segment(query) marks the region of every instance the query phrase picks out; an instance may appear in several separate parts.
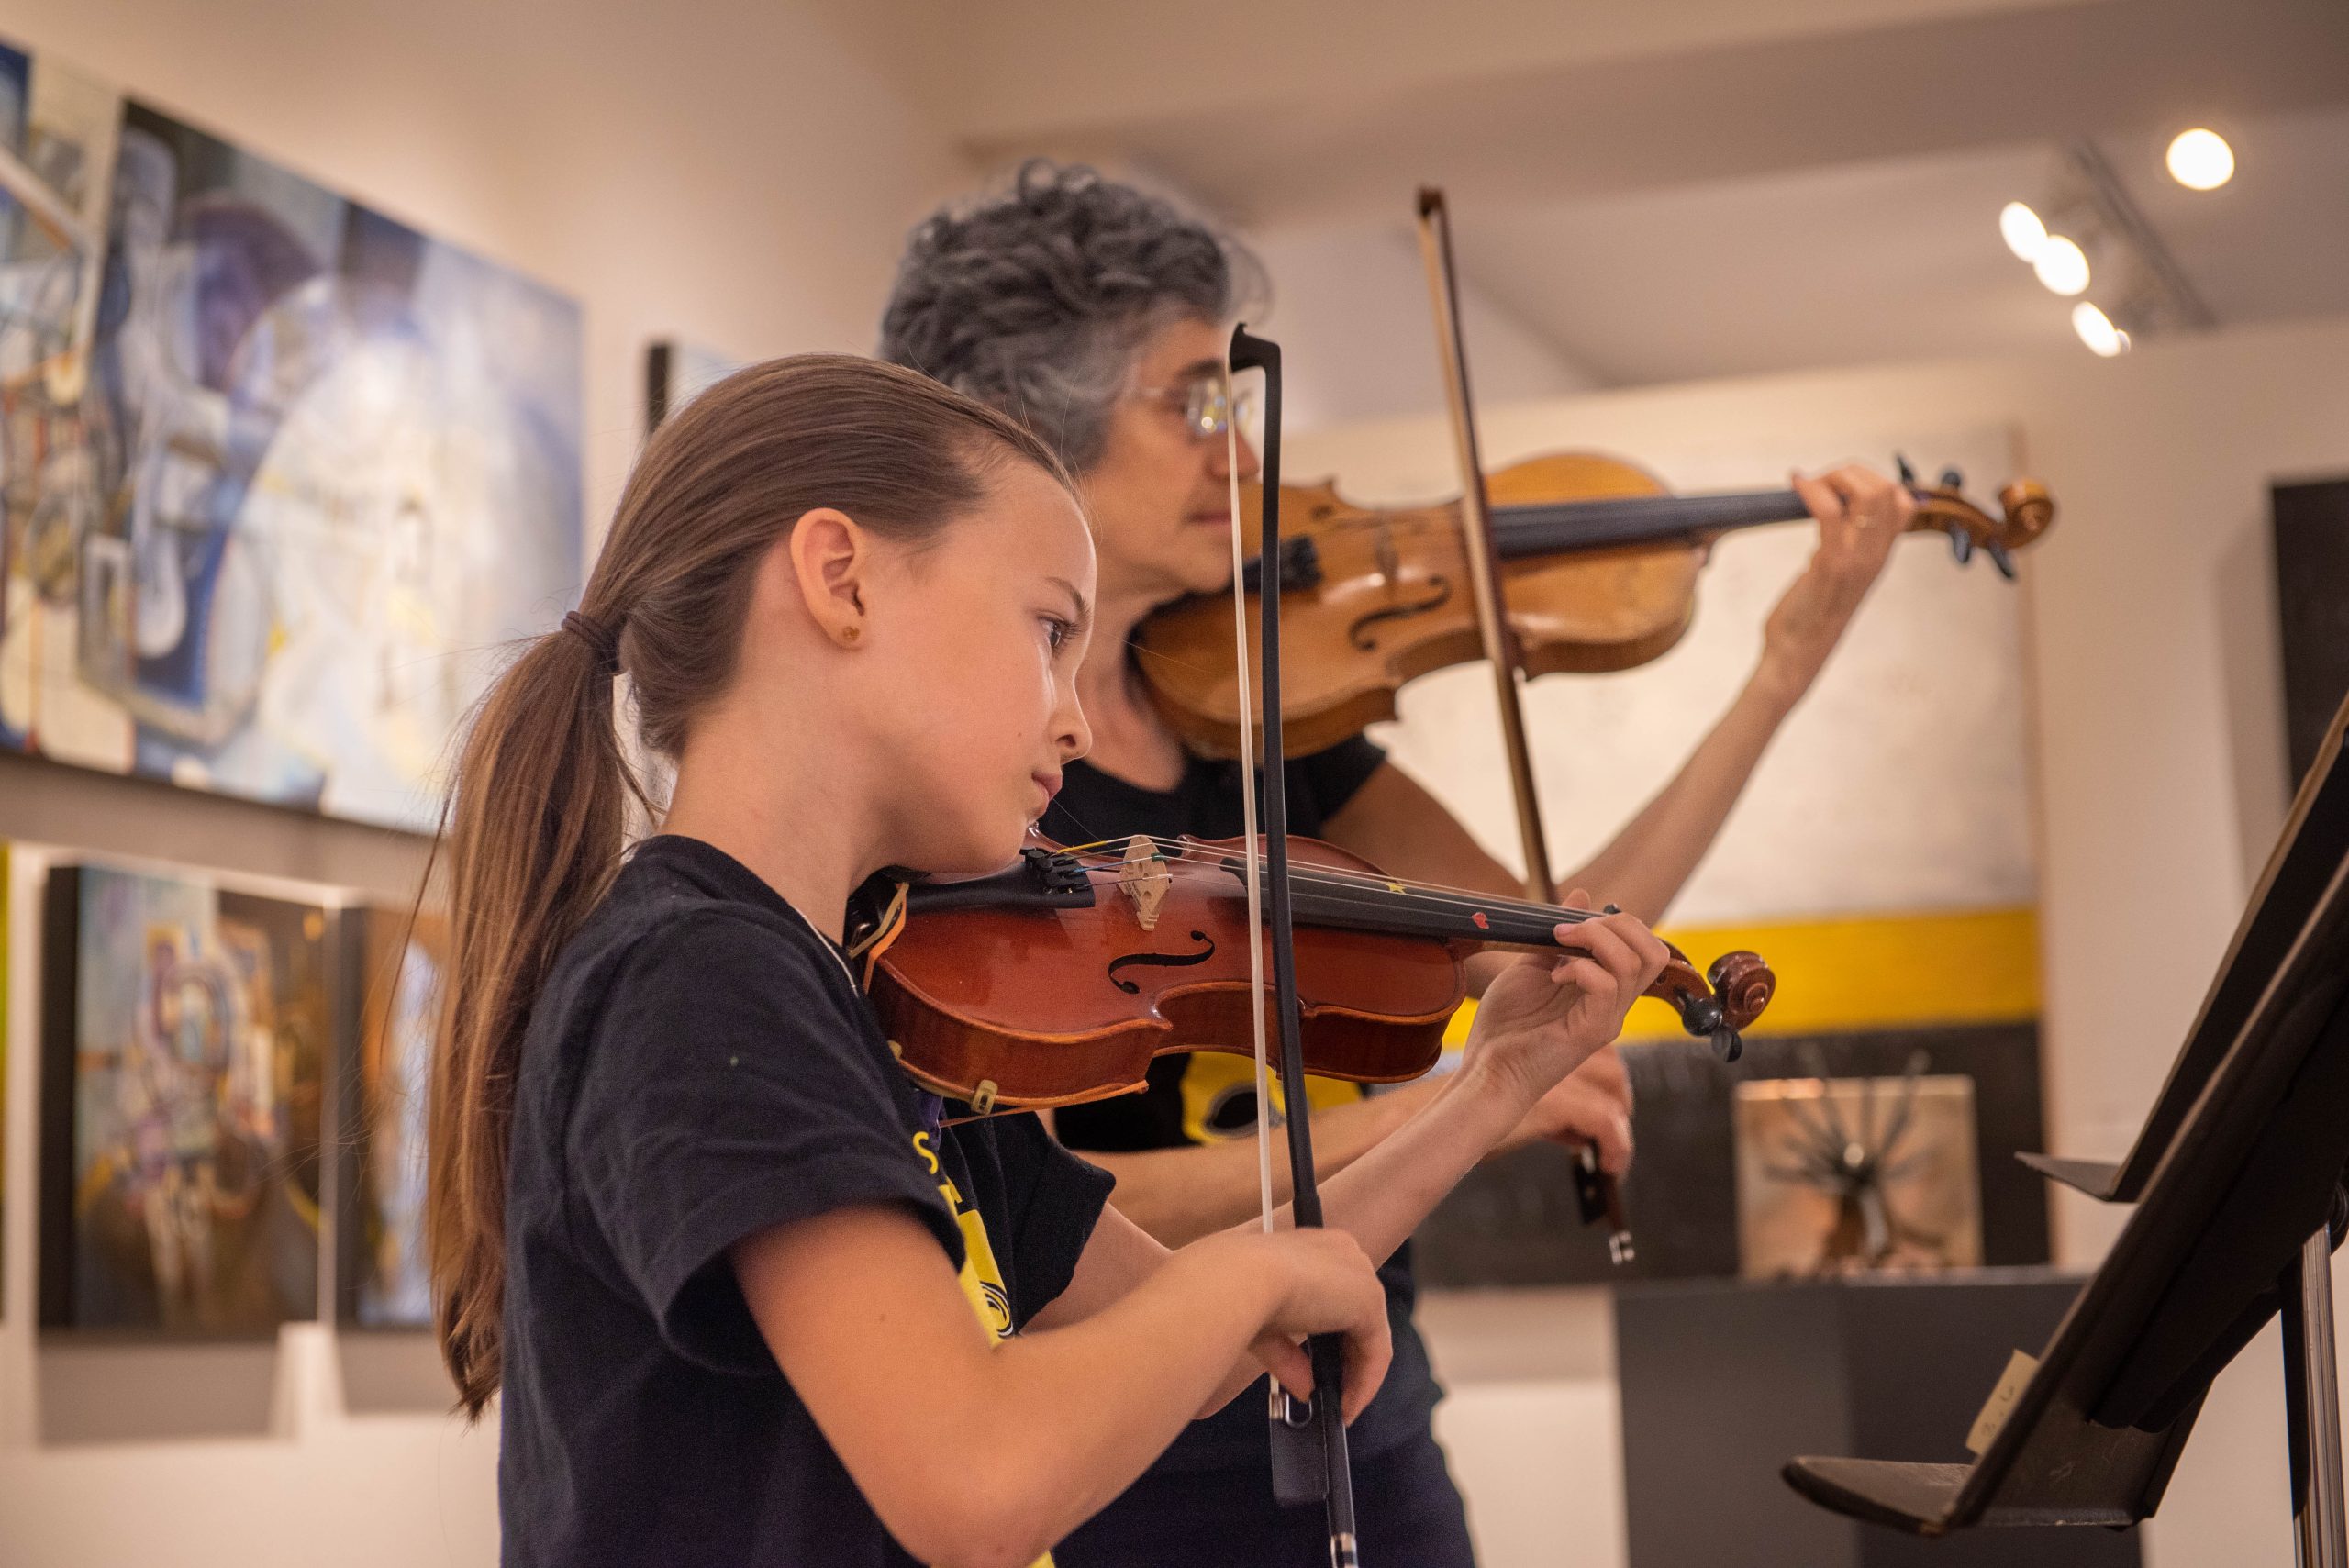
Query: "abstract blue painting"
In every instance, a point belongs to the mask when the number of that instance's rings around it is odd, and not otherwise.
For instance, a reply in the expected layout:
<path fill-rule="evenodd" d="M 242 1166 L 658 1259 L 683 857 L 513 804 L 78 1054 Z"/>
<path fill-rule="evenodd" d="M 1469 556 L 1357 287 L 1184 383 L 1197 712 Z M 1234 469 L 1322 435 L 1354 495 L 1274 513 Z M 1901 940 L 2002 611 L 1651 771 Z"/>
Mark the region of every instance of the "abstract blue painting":
<path fill-rule="evenodd" d="M 111 122 L 81 95 L 70 135 L 44 129 L 46 61 L 27 69 L 15 163 L 1 161 L 0 299 L 35 298 L 41 308 L 0 315 L 0 373 L 6 406 L 7 617 L 0 628 L 0 719 L 18 746 L 66 761 L 395 826 L 428 827 L 451 736 L 508 643 L 555 623 L 581 578 L 581 318 L 569 299 L 143 104 L 116 99 Z M 18 390 L 17 366 L 44 367 L 37 395 Z M 74 158 L 41 153 L 72 140 Z"/>

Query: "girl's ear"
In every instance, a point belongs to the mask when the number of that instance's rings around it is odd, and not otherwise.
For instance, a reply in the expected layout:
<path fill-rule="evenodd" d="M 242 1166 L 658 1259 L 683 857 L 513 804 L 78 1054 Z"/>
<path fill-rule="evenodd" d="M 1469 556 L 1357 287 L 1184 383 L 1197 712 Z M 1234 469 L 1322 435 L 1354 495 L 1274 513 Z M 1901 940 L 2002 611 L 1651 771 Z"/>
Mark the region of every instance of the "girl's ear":
<path fill-rule="evenodd" d="M 844 513 L 827 506 L 804 513 L 794 526 L 784 552 L 801 600 L 821 633 L 841 647 L 855 646 L 865 634 L 867 616 L 864 596 L 875 561 L 873 537 Z"/>

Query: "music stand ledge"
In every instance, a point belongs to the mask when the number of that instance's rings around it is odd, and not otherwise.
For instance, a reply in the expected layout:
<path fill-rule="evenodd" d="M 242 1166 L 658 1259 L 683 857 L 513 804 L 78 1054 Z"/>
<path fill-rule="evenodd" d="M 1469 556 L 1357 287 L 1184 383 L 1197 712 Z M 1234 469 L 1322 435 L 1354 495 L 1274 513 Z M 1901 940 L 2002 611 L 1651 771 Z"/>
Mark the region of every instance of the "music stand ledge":
<path fill-rule="evenodd" d="M 2293 1500 L 2305 1568 L 2347 1568 L 2329 1263 L 2349 1151 L 2349 837 L 2299 812 L 2195 1031 L 2203 1062 L 2181 1061 L 2171 1080 L 2200 1078 L 2173 1137 L 2150 1159 L 2143 1137 L 2131 1160 L 2152 1165 L 2137 1207 L 2102 1265 L 2086 1284 L 1995 1435 L 1972 1465 L 1803 1456 L 1785 1466 L 1784 1477 L 1804 1497 L 1845 1516 L 1928 1537 L 1976 1527 L 2067 1525 L 2130 1527 L 2156 1509 L 2210 1382 L 2273 1314 L 2284 1313 Z M 2121 1196 L 2122 1166 L 2039 1159 L 2033 1165 L 2095 1195 Z M 2229 1022 L 2222 1053 L 2211 1050 L 2210 1027 Z"/>

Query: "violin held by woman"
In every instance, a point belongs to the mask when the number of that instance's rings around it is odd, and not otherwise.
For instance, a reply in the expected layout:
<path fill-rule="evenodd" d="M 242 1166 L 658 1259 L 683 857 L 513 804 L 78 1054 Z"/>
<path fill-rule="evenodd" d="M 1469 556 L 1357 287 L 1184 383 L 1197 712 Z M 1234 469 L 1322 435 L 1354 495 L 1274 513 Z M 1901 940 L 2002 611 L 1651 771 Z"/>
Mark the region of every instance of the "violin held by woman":
<path fill-rule="evenodd" d="M 1611 457 L 1564 452 L 1493 471 L 1486 484 L 1509 623 L 1525 673 L 1614 672 L 1648 662 L 1675 645 L 1693 619 L 1698 579 L 1710 539 L 1736 528 L 1803 519 L 1810 514 L 1796 490 L 1673 496 L 1639 467 Z M 1461 503 L 1385 509 L 1354 506 L 1329 484 L 1283 487 L 1282 612 L 1289 673 L 1284 687 L 1285 751 L 1310 755 L 1394 715 L 1396 692 L 1420 674 L 1485 656 L 1470 584 Z M 1161 713 L 1191 749 L 1214 756 L 1237 755 L 1241 709 L 1229 602 L 1203 595 L 1163 607 L 1134 637 L 1138 669 Z M 2010 578 L 2013 552 L 2045 535 L 2055 507 L 2044 486 L 2024 478 L 2005 486 L 1996 518 L 1965 497 L 1956 471 L 1921 485 L 1903 463 L 1900 475 L 1917 502 L 1909 530 L 1945 532 L 1961 564 L 1979 550 Z M 1246 486 L 1242 527 L 1253 537 L 1262 493 Z"/>

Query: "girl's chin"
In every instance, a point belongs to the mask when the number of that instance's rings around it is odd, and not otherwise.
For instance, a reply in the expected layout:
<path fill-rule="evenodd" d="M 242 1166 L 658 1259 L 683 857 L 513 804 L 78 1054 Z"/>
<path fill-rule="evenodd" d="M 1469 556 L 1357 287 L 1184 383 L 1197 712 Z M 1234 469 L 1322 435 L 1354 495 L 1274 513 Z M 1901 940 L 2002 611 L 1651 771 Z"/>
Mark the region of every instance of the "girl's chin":
<path fill-rule="evenodd" d="M 1034 826 L 1034 817 L 1021 817 L 1014 826 L 956 848 L 952 859 L 956 870 L 951 874 L 979 875 L 997 872 L 1018 859 Z"/>

